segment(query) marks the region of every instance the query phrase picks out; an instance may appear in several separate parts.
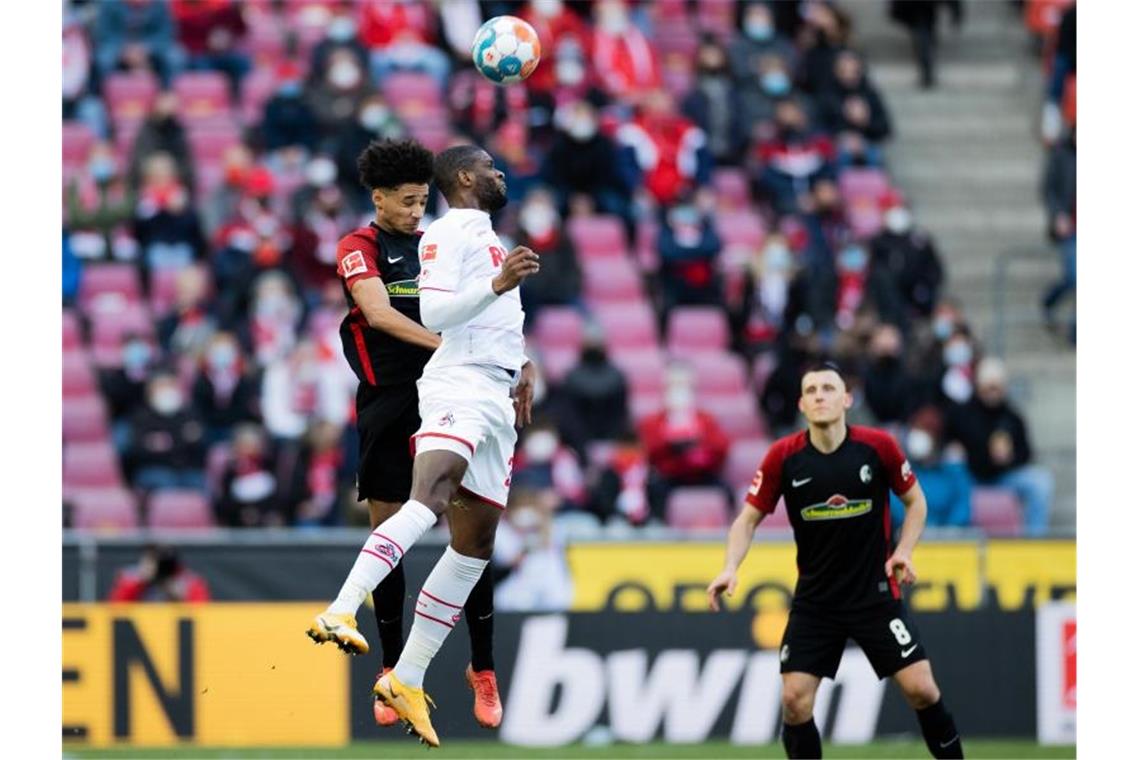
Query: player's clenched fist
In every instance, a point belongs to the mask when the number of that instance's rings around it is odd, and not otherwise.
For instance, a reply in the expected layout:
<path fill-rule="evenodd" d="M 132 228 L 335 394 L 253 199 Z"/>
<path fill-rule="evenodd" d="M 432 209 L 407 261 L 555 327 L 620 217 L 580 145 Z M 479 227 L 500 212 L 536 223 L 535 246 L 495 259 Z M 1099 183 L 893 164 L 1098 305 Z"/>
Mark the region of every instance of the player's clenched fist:
<path fill-rule="evenodd" d="M 501 294 L 518 286 L 526 277 L 539 271 L 539 257 L 530 248 L 523 246 L 517 246 L 508 254 L 503 263 L 501 272 L 494 280 L 492 284 L 495 294 Z"/>
<path fill-rule="evenodd" d="M 737 587 L 737 578 L 736 573 L 726 570 L 716 577 L 710 584 L 707 589 L 708 600 L 709 608 L 714 611 L 720 611 L 720 598 L 721 594 L 726 594 L 731 597 Z"/>

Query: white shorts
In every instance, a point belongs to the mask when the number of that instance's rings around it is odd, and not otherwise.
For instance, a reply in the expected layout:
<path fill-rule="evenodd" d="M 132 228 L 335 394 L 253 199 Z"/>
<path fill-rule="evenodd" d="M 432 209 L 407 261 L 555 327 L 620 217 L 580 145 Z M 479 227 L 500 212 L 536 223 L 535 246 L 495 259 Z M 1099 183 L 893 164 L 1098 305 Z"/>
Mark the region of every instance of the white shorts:
<path fill-rule="evenodd" d="M 517 434 L 515 427 L 515 411 L 511 396 L 512 380 L 506 370 L 475 365 L 462 365 L 426 370 L 417 383 L 421 424 L 413 438 L 414 454 L 436 450 L 451 451 L 465 458 L 469 464 L 461 484 L 461 491 L 502 510 L 506 507 Z"/>

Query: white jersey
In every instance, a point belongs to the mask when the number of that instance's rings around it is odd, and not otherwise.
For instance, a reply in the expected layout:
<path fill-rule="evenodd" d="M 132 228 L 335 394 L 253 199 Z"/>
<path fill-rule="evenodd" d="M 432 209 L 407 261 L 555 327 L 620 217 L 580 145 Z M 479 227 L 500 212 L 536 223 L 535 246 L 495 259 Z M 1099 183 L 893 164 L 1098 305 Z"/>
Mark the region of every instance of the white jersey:
<path fill-rule="evenodd" d="M 518 287 L 496 296 L 490 283 L 501 271 L 507 250 L 492 228 L 489 214 L 478 209 L 452 208 L 428 226 L 419 243 L 420 274 L 419 279 L 421 321 L 427 329 L 441 333 L 442 343 L 425 367 L 425 373 L 437 368 L 461 365 L 488 365 L 518 371 L 525 362 L 523 328 L 524 315 Z"/>

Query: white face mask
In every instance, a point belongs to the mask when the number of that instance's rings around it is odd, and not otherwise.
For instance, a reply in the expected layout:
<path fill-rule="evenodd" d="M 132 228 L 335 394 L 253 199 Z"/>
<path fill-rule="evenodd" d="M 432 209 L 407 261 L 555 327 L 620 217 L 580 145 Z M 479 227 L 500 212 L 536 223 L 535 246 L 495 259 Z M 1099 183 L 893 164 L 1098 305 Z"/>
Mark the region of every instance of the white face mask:
<path fill-rule="evenodd" d="M 792 260 L 790 251 L 786 246 L 778 244 L 768 245 L 764 252 L 764 266 L 766 271 L 771 272 L 785 272 L 790 268 Z"/>
<path fill-rule="evenodd" d="M 361 71 L 359 67 L 350 61 L 342 61 L 333 65 L 328 72 L 328 81 L 335 87 L 346 90 L 353 88 L 359 84 L 361 80 Z"/>
<path fill-rule="evenodd" d="M 183 403 L 183 396 L 181 392 L 178 388 L 171 386 L 163 386 L 153 392 L 151 399 L 151 404 L 154 409 L 161 414 L 166 415 L 171 415 L 180 409 Z"/>
<path fill-rule="evenodd" d="M 913 459 L 920 460 L 924 460 L 932 454 L 934 449 L 934 438 L 926 431 L 918 428 L 912 430 L 907 434 L 906 441 L 906 447 L 909 454 Z"/>
<path fill-rule="evenodd" d="M 540 463 L 550 462 L 558 448 L 558 437 L 551 431 L 538 431 L 533 433 L 527 438 L 524 448 L 524 453 L 529 461 Z"/>
<path fill-rule="evenodd" d="M 901 234 L 906 232 L 910 229 L 912 222 L 910 211 L 903 207 L 895 207 L 887 211 L 884 216 L 884 223 L 888 230 L 896 234 Z"/>
<path fill-rule="evenodd" d="M 944 348 L 943 353 L 943 360 L 949 366 L 961 366 L 968 365 L 972 359 L 972 348 L 969 343 L 963 340 L 958 340 L 947 344 Z"/>
<path fill-rule="evenodd" d="M 545 203 L 532 203 L 525 207 L 520 214 L 520 224 L 531 237 L 542 237 L 548 234 L 555 225 L 557 219 L 557 215 L 554 209 Z"/>
<path fill-rule="evenodd" d="M 372 131 L 378 131 L 385 124 L 389 117 L 390 113 L 389 109 L 381 105 L 370 105 L 363 109 L 360 116 L 360 122 L 363 127 Z"/>
<path fill-rule="evenodd" d="M 559 83 L 564 85 L 573 86 L 580 84 L 583 80 L 585 76 L 585 68 L 581 61 L 575 58 L 558 60 L 555 66 L 555 74 Z"/>
<path fill-rule="evenodd" d="M 558 15 L 562 10 L 563 5 L 561 0 L 532 0 L 532 7 L 537 15 L 544 18 L 550 18 Z"/>
<path fill-rule="evenodd" d="M 664 400 L 666 408 L 672 411 L 684 411 L 692 408 L 695 400 L 695 394 L 690 387 L 676 385 L 667 389 Z"/>
<path fill-rule="evenodd" d="M 623 8 L 616 6 L 608 6 L 599 11 L 598 27 L 605 32 L 612 35 L 616 35 L 626 30 L 629 24 L 628 16 Z"/>
<path fill-rule="evenodd" d="M 597 124 L 591 117 L 575 117 L 568 120 L 566 131 L 571 137 L 580 142 L 586 141 L 592 138 L 597 132 Z"/>
<path fill-rule="evenodd" d="M 306 171 L 306 177 L 309 183 L 317 187 L 324 187 L 330 185 L 336 180 L 337 174 L 336 164 L 330 159 L 322 157 L 315 159 L 308 164 Z"/>

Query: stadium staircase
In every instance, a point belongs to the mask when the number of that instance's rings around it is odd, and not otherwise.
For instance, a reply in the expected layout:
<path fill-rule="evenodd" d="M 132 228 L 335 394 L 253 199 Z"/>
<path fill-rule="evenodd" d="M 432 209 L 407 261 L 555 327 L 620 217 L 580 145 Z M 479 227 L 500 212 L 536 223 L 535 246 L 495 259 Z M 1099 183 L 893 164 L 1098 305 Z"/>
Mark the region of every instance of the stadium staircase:
<path fill-rule="evenodd" d="M 1044 237 L 1045 221 L 1038 188 L 1045 157 L 1037 133 L 1043 86 L 1040 64 L 1018 10 L 1004 2 L 977 0 L 965 3 L 965 22 L 959 31 L 943 18 L 938 55 L 938 88 L 920 91 L 908 34 L 887 17 L 887 3 L 847 0 L 840 4 L 854 17 L 855 43 L 867 53 L 872 77 L 882 91 L 895 122 L 896 133 L 888 153 L 891 175 L 914 207 L 917 223 L 933 233 L 948 273 L 948 293 L 959 300 L 987 352 L 1005 358 L 1011 373 L 1011 396 L 1024 413 L 1039 462 L 1053 469 L 1058 488 L 1052 527 L 1064 533 L 1075 529 L 1076 489 L 1075 351 L 1065 342 L 1044 329 L 1039 304 L 1042 292 L 1059 274 L 1059 257 Z"/>

